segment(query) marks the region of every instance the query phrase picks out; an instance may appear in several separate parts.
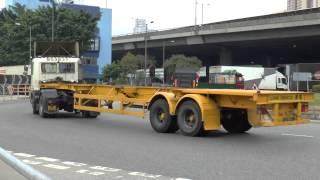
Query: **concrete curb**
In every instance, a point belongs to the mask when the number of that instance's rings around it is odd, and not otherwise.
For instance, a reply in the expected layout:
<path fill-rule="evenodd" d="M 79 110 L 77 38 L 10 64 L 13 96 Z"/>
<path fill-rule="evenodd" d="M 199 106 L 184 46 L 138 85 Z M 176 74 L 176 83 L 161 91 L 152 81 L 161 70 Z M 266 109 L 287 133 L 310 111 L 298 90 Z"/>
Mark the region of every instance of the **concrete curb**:
<path fill-rule="evenodd" d="M 313 124 L 320 124 L 320 120 L 311 120 L 309 121 Z"/>

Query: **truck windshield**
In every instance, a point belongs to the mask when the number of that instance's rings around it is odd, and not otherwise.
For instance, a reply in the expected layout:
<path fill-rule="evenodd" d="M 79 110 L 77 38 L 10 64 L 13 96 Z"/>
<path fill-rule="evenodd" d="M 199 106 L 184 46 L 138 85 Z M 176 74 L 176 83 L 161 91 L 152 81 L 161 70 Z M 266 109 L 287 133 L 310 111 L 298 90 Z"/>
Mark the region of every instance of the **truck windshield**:
<path fill-rule="evenodd" d="M 283 84 L 287 85 L 287 81 L 286 78 L 281 78 L 282 82 L 282 84 Z"/>
<path fill-rule="evenodd" d="M 41 69 L 42 73 L 57 73 L 57 64 L 55 63 L 44 63 L 42 64 L 41 65 Z"/>
<path fill-rule="evenodd" d="M 59 66 L 59 72 L 62 73 L 74 73 L 75 71 L 75 64 L 73 63 L 60 63 Z"/>

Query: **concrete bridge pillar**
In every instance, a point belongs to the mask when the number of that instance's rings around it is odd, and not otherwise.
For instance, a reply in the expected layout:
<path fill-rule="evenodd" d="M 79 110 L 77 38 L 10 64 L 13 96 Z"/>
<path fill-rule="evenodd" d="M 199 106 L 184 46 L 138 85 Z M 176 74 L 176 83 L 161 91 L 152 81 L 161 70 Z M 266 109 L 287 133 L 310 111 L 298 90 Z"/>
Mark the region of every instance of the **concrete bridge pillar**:
<path fill-rule="evenodd" d="M 220 50 L 220 62 L 219 60 L 220 65 L 232 65 L 232 51 L 229 49 L 225 47 L 222 47 Z"/>

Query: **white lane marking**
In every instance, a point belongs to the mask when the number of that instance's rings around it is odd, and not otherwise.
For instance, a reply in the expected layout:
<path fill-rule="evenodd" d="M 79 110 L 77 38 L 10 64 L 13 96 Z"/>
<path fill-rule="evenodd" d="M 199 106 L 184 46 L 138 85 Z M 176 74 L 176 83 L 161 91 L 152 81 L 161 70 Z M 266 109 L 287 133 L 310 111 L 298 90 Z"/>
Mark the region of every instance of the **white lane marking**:
<path fill-rule="evenodd" d="M 28 157 L 28 158 L 36 156 L 34 155 L 23 153 L 14 153 L 15 156 L 24 157 Z"/>
<path fill-rule="evenodd" d="M 89 172 L 89 170 L 82 169 L 77 171 L 76 172 L 76 173 L 80 173 L 83 174 Z"/>
<path fill-rule="evenodd" d="M 70 168 L 71 167 L 57 165 L 53 164 L 47 164 L 42 166 L 55 169 L 61 170 L 65 170 Z"/>
<path fill-rule="evenodd" d="M 76 171 L 76 173 L 85 174 L 97 176 L 101 175 L 105 175 L 105 173 L 103 172 L 93 172 L 95 171 L 90 172 L 90 171 L 85 169 L 81 169 L 81 170 Z"/>
<path fill-rule="evenodd" d="M 56 162 L 60 160 L 58 159 L 51 158 L 45 157 L 39 157 L 35 159 L 39 160 L 43 160 L 49 162 Z"/>
<path fill-rule="evenodd" d="M 133 172 L 129 173 L 129 175 L 136 176 L 144 177 L 148 178 L 152 178 L 155 179 L 161 177 L 161 175 L 155 175 L 139 172 Z"/>
<path fill-rule="evenodd" d="M 21 160 L 28 164 L 35 165 L 39 165 L 45 167 L 54 169 L 59 170 L 63 170 L 70 169 L 70 170 L 74 169 L 73 173 L 77 173 L 90 175 L 97 176 L 103 175 L 107 174 L 105 172 L 115 172 L 124 171 L 127 175 L 138 176 L 145 178 L 156 179 L 160 177 L 165 177 L 161 175 L 156 175 L 140 172 L 130 172 L 119 169 L 112 168 L 100 166 L 97 166 L 87 167 L 94 170 L 99 170 L 99 171 L 95 171 L 84 169 L 77 170 L 73 168 L 75 168 L 85 166 L 87 166 L 87 164 L 75 162 L 68 161 L 64 161 L 57 159 L 46 157 L 38 157 L 35 155 L 33 155 L 25 153 L 15 153 L 15 155 L 18 156 L 28 158 L 32 158 L 30 159 L 25 159 Z M 54 162 L 59 163 L 64 165 L 51 164 L 44 164 L 47 162 L 35 161 L 37 160 L 41 160 L 49 162 Z M 192 179 L 178 178 L 173 178 L 169 180 L 190 180 Z M 128 177 L 126 176 L 119 176 L 119 175 L 114 178 L 116 179 L 122 179 Z M 14 154 L 14 152 L 12 151 L 8 151 L 13 154 Z M 104 172 L 98 172 L 100 171 L 104 171 Z M 67 166 L 63 166 L 65 165 L 69 165 Z"/>
<path fill-rule="evenodd" d="M 38 161 L 25 160 L 27 159 L 23 160 L 23 162 L 24 162 L 31 165 L 38 165 L 43 163 Z"/>
<path fill-rule="evenodd" d="M 290 136 L 299 137 L 303 137 L 312 138 L 315 136 L 305 135 L 291 134 L 287 133 L 282 133 L 281 135 L 286 136 Z"/>
<path fill-rule="evenodd" d="M 111 168 L 107 167 L 99 166 L 94 166 L 89 168 L 91 168 L 91 169 L 104 171 L 109 172 L 118 172 L 122 170 L 120 169 Z"/>
<path fill-rule="evenodd" d="M 64 161 L 64 162 L 61 163 L 63 164 L 72 166 L 79 167 L 86 166 L 87 164 L 75 162 L 68 161 Z"/>
<path fill-rule="evenodd" d="M 87 174 L 97 176 L 101 175 L 104 175 L 106 173 L 100 172 L 91 172 Z"/>

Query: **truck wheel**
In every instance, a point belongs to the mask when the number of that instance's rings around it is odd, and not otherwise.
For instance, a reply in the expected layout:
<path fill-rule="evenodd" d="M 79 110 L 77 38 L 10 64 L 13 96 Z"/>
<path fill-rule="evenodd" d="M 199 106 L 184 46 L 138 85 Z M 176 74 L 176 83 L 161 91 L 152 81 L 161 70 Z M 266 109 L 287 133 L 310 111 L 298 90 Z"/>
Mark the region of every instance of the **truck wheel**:
<path fill-rule="evenodd" d="M 48 116 L 48 114 L 44 112 L 46 111 L 44 110 L 45 104 L 42 96 L 41 95 L 39 102 L 39 115 L 44 118 L 47 118 Z"/>
<path fill-rule="evenodd" d="M 163 99 L 158 99 L 151 105 L 150 110 L 150 122 L 152 127 L 156 132 L 163 133 L 173 133 L 177 131 L 178 129 L 177 123 L 176 121 L 176 117 L 170 115 L 169 111 L 169 107 L 167 102 Z"/>
<path fill-rule="evenodd" d="M 33 114 L 39 114 L 39 109 L 37 108 L 37 104 L 34 100 L 32 103 L 32 106 Z"/>
<path fill-rule="evenodd" d="M 222 111 L 221 122 L 224 129 L 230 133 L 242 133 L 246 132 L 252 128 L 252 127 L 248 121 L 247 112 L 246 110 L 242 110 L 238 109 L 240 110 L 224 110 Z"/>
<path fill-rule="evenodd" d="M 205 131 L 204 131 L 202 119 L 201 115 L 201 111 L 198 105 L 198 104 L 191 100 L 190 100 L 183 102 L 179 107 L 177 115 L 178 121 L 178 125 L 182 133 L 187 136 L 199 136 L 203 135 Z"/>

